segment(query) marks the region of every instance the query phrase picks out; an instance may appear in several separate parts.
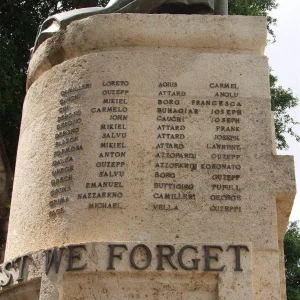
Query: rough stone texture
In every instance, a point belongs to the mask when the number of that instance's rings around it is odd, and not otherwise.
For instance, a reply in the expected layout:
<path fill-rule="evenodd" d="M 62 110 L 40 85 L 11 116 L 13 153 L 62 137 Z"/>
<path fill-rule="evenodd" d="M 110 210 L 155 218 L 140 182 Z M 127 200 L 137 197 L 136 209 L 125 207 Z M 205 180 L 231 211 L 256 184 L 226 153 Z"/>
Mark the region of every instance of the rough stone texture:
<path fill-rule="evenodd" d="M 285 299 L 282 253 L 282 241 L 295 192 L 295 182 L 292 156 L 275 156 L 270 102 L 267 58 L 262 55 L 266 40 L 266 23 L 264 18 L 247 17 L 145 15 L 108 15 L 94 17 L 73 23 L 63 32 L 42 44 L 31 60 L 28 81 L 29 88 L 24 105 L 12 204 L 6 261 L 31 252 L 41 253 L 43 249 L 85 243 L 87 248 L 75 262 L 87 261 L 85 270 L 64 272 L 60 269 L 58 275 L 52 270 L 47 276 L 43 271 L 43 254 L 37 254 L 36 280 L 41 280 L 40 299 L 146 299 L 171 299 L 274 300 Z M 179 265 L 179 258 L 173 258 L 178 270 L 169 267 L 164 271 L 155 270 L 156 261 L 145 270 L 136 270 L 128 262 L 128 254 L 137 243 L 143 243 L 151 249 L 153 260 L 157 259 L 157 245 L 173 245 L 177 254 L 184 245 L 195 245 L 200 263 L 198 271 L 187 271 Z M 115 271 L 106 271 L 109 243 L 127 244 L 128 249 Z M 224 252 L 214 249 L 210 255 L 219 255 L 219 261 L 208 259 L 215 268 L 227 265 L 223 271 L 204 272 L 205 261 L 203 251 L 205 245 L 220 246 Z M 241 252 L 243 271 L 235 269 L 236 260 L 228 245 L 243 245 L 250 250 Z M 114 182 L 114 187 L 92 187 L 92 182 L 102 186 L 104 182 Z M 106 103 L 106 99 L 123 99 L 115 103 Z M 193 257 L 190 251 L 186 258 L 190 264 Z M 111 81 L 119 81 L 117 86 L 108 86 Z M 67 188 L 65 192 L 54 192 L 61 187 Z M 64 176 L 64 180 L 56 184 L 55 179 Z M 74 147 L 75 151 L 66 152 L 67 147 Z M 141 254 L 143 264 L 146 258 Z M 190 185 L 184 188 L 177 185 Z"/>

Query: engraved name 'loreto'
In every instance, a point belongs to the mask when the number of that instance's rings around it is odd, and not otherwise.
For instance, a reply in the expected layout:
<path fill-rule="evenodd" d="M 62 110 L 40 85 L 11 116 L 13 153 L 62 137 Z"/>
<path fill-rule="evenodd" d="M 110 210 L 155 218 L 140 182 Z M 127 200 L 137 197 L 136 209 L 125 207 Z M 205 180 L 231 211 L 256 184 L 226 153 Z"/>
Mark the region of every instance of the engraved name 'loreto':
<path fill-rule="evenodd" d="M 172 270 L 177 272 L 182 271 L 187 271 L 224 272 L 228 271 L 243 272 L 243 266 L 245 258 L 249 262 L 249 255 L 246 254 L 250 251 L 247 245 L 241 244 L 214 245 L 198 244 L 193 245 L 187 244 L 180 245 L 166 244 L 159 244 L 148 246 L 142 243 L 136 244 L 113 243 L 102 246 L 107 248 L 102 251 L 104 256 L 102 260 L 96 263 L 100 270 L 117 271 L 122 270 L 133 271 L 154 270 L 159 271 Z M 83 243 L 78 245 L 70 245 L 59 248 L 54 248 L 45 250 L 43 255 L 39 255 L 33 256 L 25 255 L 9 261 L 4 262 L 1 268 L 0 279 L 0 287 L 6 287 L 18 282 L 26 280 L 25 275 L 33 271 L 28 262 L 36 266 L 42 266 L 42 271 L 34 270 L 35 273 L 45 273 L 47 276 L 51 271 L 51 276 L 55 276 L 55 274 L 65 272 L 77 272 L 90 268 L 88 257 L 92 256 L 91 251 L 95 251 L 93 247 L 89 247 Z M 226 260 L 229 265 L 225 265 L 224 258 L 225 254 L 233 257 Z M 37 261 L 31 261 L 42 257 L 44 261 L 44 265 Z"/>

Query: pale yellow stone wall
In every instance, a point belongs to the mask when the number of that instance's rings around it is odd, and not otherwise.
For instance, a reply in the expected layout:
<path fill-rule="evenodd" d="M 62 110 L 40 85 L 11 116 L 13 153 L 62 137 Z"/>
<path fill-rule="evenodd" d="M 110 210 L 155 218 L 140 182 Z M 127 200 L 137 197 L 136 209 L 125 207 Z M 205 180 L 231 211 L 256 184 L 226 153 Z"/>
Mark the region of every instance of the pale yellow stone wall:
<path fill-rule="evenodd" d="M 41 280 L 40 299 L 163 299 L 282 300 L 286 298 L 279 288 L 284 285 L 280 247 L 295 192 L 295 182 L 292 156 L 274 156 L 273 131 L 270 101 L 267 58 L 263 54 L 266 41 L 266 20 L 260 17 L 218 16 L 129 15 L 124 14 L 91 17 L 71 24 L 63 31 L 41 45 L 30 62 L 28 81 L 28 91 L 24 105 L 12 204 L 6 260 L 14 259 L 27 253 L 33 253 L 32 260 L 26 259 L 24 269 L 26 281 Z M 48 273 L 44 271 L 47 253 L 43 250 L 61 246 L 62 260 L 58 271 L 52 265 Z M 16 270 L 8 286 L 15 284 L 19 275 Z M 108 268 L 112 259 L 117 269 Z M 161 258 L 168 252 L 173 258 Z M 160 257 L 163 264 L 165 270 L 160 269 Z M 74 250 L 71 245 L 81 245 Z M 112 249 L 117 244 L 123 245 Z"/>

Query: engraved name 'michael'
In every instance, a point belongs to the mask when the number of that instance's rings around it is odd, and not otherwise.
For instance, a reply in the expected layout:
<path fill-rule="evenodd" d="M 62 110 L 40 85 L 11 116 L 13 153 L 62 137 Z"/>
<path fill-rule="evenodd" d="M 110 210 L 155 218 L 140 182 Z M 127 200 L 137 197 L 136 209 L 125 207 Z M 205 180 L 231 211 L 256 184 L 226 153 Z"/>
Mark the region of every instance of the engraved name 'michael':
<path fill-rule="evenodd" d="M 123 208 L 121 204 L 122 203 L 109 203 L 103 202 L 105 203 L 89 203 L 88 208 L 91 209 L 121 209 Z"/>

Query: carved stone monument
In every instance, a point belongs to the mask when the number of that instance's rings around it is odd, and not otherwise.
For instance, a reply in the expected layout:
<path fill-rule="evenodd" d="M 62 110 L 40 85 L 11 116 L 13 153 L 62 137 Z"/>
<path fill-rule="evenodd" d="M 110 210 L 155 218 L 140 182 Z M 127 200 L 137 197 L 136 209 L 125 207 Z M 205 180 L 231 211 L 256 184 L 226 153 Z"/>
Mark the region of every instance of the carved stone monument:
<path fill-rule="evenodd" d="M 228 300 L 285 300 L 285 283 L 282 242 L 295 192 L 293 157 L 275 155 L 268 75 L 268 62 L 264 54 L 267 33 L 265 17 L 195 15 L 101 14 L 73 22 L 40 45 L 33 55 L 29 67 L 27 96 L 24 105 L 5 262 L 2 266 L 0 299 L 63 300 L 69 299 Z"/>

